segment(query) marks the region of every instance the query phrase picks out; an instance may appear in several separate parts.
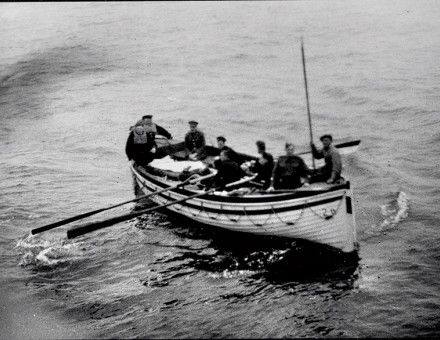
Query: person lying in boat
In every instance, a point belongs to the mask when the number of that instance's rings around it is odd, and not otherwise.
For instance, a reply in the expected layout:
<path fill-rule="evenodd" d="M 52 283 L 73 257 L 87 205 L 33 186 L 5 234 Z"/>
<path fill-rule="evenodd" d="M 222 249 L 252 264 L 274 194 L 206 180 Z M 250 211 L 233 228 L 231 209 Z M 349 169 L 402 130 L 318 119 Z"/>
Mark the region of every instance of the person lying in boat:
<path fill-rule="evenodd" d="M 188 122 L 190 129 L 190 131 L 186 133 L 184 143 L 187 156 L 190 160 L 202 160 L 206 158 L 206 145 L 204 133 L 197 128 L 198 122 L 192 120 Z"/>
<path fill-rule="evenodd" d="M 135 127 L 140 125 L 144 126 L 145 129 L 150 138 L 155 139 L 157 133 L 158 136 L 159 135 L 163 136 L 168 139 L 172 139 L 172 135 L 164 128 L 152 122 L 152 115 L 144 115 L 141 120 L 137 121 L 135 125 L 130 128 L 130 132 Z"/>
<path fill-rule="evenodd" d="M 270 191 L 282 189 L 295 189 L 302 186 L 304 182 L 308 184 L 310 171 L 302 158 L 294 154 L 295 148 L 293 143 L 288 142 L 285 144 L 286 156 L 280 156 L 274 167 L 272 175 L 272 183 L 268 190 Z"/>
<path fill-rule="evenodd" d="M 128 137 L 126 144 L 126 154 L 129 160 L 134 160 L 137 164 L 142 165 L 146 165 L 152 161 L 155 157 L 156 148 L 154 139 L 149 138 L 146 130 L 143 125 L 138 125 L 131 131 Z"/>
<path fill-rule="evenodd" d="M 257 174 L 257 177 L 251 182 L 256 184 L 265 190 L 270 187 L 272 174 L 274 163 L 273 156 L 266 152 L 266 144 L 262 141 L 257 141 L 256 144 L 259 157 L 256 161 L 245 162 L 242 166 L 243 169 L 248 175 Z"/>
<path fill-rule="evenodd" d="M 322 167 L 317 169 L 315 174 L 313 174 L 312 179 L 313 182 L 323 181 L 329 184 L 335 183 L 341 179 L 342 166 L 341 157 L 338 151 L 332 144 L 332 136 L 328 134 L 319 137 L 324 147 L 319 151 L 312 142 L 311 144 L 312 152 L 314 158 L 319 159 L 324 158 L 326 164 Z"/>
<path fill-rule="evenodd" d="M 235 182 L 239 180 L 246 175 L 244 171 L 240 168 L 237 162 L 231 159 L 231 150 L 223 150 L 220 154 L 220 161 L 216 163 L 217 174 L 215 176 L 211 184 L 211 188 L 213 186 L 217 187 L 221 190 L 225 188 L 225 185 Z"/>

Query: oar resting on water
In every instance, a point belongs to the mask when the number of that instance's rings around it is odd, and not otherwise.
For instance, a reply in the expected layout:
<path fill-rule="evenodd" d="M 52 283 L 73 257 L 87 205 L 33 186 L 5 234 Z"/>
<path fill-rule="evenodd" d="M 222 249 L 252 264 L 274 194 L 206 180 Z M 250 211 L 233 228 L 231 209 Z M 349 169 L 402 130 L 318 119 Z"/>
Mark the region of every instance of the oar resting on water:
<path fill-rule="evenodd" d="M 184 202 L 191 199 L 208 195 L 212 193 L 219 188 L 213 188 L 206 191 L 189 196 L 182 199 L 170 202 L 165 204 L 150 208 L 129 213 L 112 218 L 101 221 L 86 224 L 77 226 L 72 228 L 67 231 L 67 236 L 69 239 L 77 237 L 85 234 L 91 232 L 114 225 L 114 224 L 134 218 L 150 212 L 158 210 L 176 204 Z M 224 188 L 229 188 L 234 186 L 243 184 L 250 181 L 256 177 L 254 176 L 227 184 Z"/>
<path fill-rule="evenodd" d="M 194 184 L 199 182 L 207 178 L 216 175 L 211 173 L 210 175 L 194 178 L 194 176 L 189 177 L 188 179 L 173 186 L 162 189 L 149 194 L 140 196 L 134 199 L 129 200 L 104 208 L 98 209 L 91 211 L 78 215 L 53 223 L 40 227 L 31 230 L 31 234 L 35 235 L 36 234 L 53 229 L 78 220 L 83 219 L 96 214 L 130 203 L 138 201 L 164 192 L 184 186 L 188 184 Z"/>

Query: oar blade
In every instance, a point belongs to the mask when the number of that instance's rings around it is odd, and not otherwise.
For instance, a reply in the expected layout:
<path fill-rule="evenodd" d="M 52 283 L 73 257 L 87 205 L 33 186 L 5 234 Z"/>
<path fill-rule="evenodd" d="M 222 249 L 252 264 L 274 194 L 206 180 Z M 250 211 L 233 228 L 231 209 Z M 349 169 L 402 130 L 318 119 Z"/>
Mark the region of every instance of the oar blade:
<path fill-rule="evenodd" d="M 53 223 L 40 227 L 31 230 L 31 234 L 34 235 L 42 232 L 47 231 L 66 224 L 85 218 L 106 210 L 107 209 L 100 209 L 98 210 L 97 210 L 86 213 L 69 218 Z"/>
<path fill-rule="evenodd" d="M 106 220 L 90 223 L 83 225 L 77 226 L 72 228 L 67 231 L 67 236 L 69 239 L 77 237 L 85 234 L 91 232 L 114 225 L 115 224 L 125 221 L 144 214 L 150 212 L 157 210 L 179 203 L 198 197 L 204 196 L 212 193 L 216 189 L 210 189 L 210 190 L 192 195 L 179 200 L 174 201 L 158 206 L 115 217 Z"/>
<path fill-rule="evenodd" d="M 149 194 L 145 195 L 126 201 L 104 208 L 99 209 L 95 210 L 75 216 L 53 223 L 37 228 L 31 230 L 31 234 L 35 235 L 36 234 L 53 229 L 78 220 L 83 219 L 96 214 L 124 205 L 128 203 L 133 203 L 138 201 L 142 199 L 145 199 L 157 194 L 177 188 L 185 185 L 189 183 L 193 184 L 198 182 L 213 175 L 211 173 L 210 175 L 194 179 L 190 177 L 184 181 L 173 186 L 156 191 Z"/>
<path fill-rule="evenodd" d="M 89 223 L 72 228 L 67 231 L 67 235 L 68 239 L 71 239 L 85 234 L 91 232 L 122 222 L 138 216 L 138 214 L 134 213 L 133 214 L 129 214 L 116 217 L 102 221 Z"/>

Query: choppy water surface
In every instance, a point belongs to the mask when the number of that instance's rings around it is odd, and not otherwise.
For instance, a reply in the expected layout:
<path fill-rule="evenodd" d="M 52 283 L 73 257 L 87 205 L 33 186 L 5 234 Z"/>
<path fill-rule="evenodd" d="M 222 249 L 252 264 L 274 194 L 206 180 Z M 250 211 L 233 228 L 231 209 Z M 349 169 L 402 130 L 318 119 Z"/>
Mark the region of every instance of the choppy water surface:
<path fill-rule="evenodd" d="M 1 334 L 7 338 L 40 337 L 298 337 L 439 336 L 440 274 L 439 230 L 440 177 L 438 173 L 440 61 L 440 2 L 433 1 L 305 2 L 147 3 L 12 3 L 0 5 L 0 151 L 0 200 Z M 304 244 L 269 244 L 201 230 L 160 214 L 153 214 L 69 241 L 63 227 L 31 238 L 30 229 L 72 215 L 132 198 L 133 186 L 124 151 L 128 127 L 143 114 L 150 113 L 177 138 L 184 136 L 188 118 L 199 120 L 209 142 L 222 133 L 237 150 L 254 153 L 254 140 L 265 139 L 271 152 L 279 154 L 286 139 L 306 145 L 308 137 L 299 43 L 301 34 L 305 39 L 311 103 L 315 136 L 329 131 L 336 137 L 361 138 L 361 150 L 344 158 L 345 173 L 353 182 L 360 252 L 358 258 L 334 258 Z M 96 218 L 102 218 L 134 209 L 133 204 Z"/>

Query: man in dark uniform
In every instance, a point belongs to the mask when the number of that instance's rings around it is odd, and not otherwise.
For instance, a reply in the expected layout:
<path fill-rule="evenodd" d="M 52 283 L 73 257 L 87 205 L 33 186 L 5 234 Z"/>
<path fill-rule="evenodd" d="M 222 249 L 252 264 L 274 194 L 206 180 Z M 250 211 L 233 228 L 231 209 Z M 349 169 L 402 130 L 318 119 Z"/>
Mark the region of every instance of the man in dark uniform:
<path fill-rule="evenodd" d="M 257 161 L 252 161 L 252 165 L 249 167 L 249 171 L 254 172 L 252 173 L 257 173 L 257 177 L 252 181 L 261 184 L 263 189 L 267 189 L 270 187 L 272 174 L 273 170 L 274 164 L 273 156 L 266 152 L 266 147 L 264 141 L 258 141 L 256 142 L 258 153 L 259 153 L 259 157 Z"/>
<path fill-rule="evenodd" d="M 231 160 L 237 162 L 239 165 L 241 162 L 241 160 L 238 154 L 230 147 L 225 145 L 226 141 L 226 138 L 222 136 L 218 136 L 217 139 L 217 145 L 219 150 L 219 154 L 221 151 L 228 150 L 229 152 L 229 156 Z M 214 163 L 218 161 L 216 159 L 216 161 Z"/>
<path fill-rule="evenodd" d="M 312 177 L 313 181 L 324 181 L 328 184 L 332 184 L 341 179 L 342 165 L 341 159 L 340 155 L 338 151 L 332 144 L 332 136 L 327 134 L 320 137 L 320 139 L 323 145 L 323 149 L 318 150 L 312 142 L 311 144 L 313 157 L 319 159 L 324 158 L 325 162 L 324 166 L 316 170 L 316 174 Z"/>
<path fill-rule="evenodd" d="M 126 153 L 129 160 L 134 160 L 137 164 L 142 165 L 146 165 L 152 161 L 155 157 L 154 154 L 156 150 L 152 151 L 155 147 L 154 140 L 149 139 L 147 133 L 143 125 L 138 125 L 133 128 L 128 137 L 126 144 Z"/>
<path fill-rule="evenodd" d="M 309 173 L 310 171 L 305 163 L 302 158 L 294 154 L 295 149 L 293 143 L 286 143 L 285 147 L 286 151 L 286 156 L 280 156 L 273 170 L 273 174 L 271 187 L 268 189 L 271 191 L 275 189 L 294 189 L 302 186 L 301 178 L 308 184 Z"/>
<path fill-rule="evenodd" d="M 216 163 L 216 168 L 218 171 L 215 177 L 214 176 L 213 184 L 220 189 L 224 189 L 226 185 L 239 180 L 246 175 L 240 167 L 237 162 L 230 159 L 231 155 L 230 150 L 223 150 L 220 154 L 220 162 Z"/>
<path fill-rule="evenodd" d="M 192 120 L 188 122 L 190 127 L 190 131 L 185 135 L 184 143 L 186 152 L 190 160 L 201 160 L 206 158 L 206 152 L 205 148 L 206 146 L 204 133 L 197 129 L 198 122 Z"/>
<path fill-rule="evenodd" d="M 130 128 L 130 133 L 127 141 L 126 150 L 127 155 L 129 159 L 134 159 L 132 155 L 137 154 L 138 162 L 147 163 L 151 162 L 155 158 L 160 158 L 164 156 L 157 154 L 157 147 L 155 139 L 157 135 L 162 135 L 168 139 L 172 139 L 172 135 L 168 131 L 162 127 L 152 122 L 152 115 L 144 115 L 135 125 Z M 141 139 L 142 137 L 136 133 L 136 128 L 142 126 L 147 140 L 145 141 Z M 134 149 L 138 150 L 133 154 Z M 138 129 L 137 131 L 139 132 L 142 130 Z M 134 143 L 137 139 L 138 143 Z M 130 158 L 129 153 L 132 157 Z M 135 144 L 138 146 L 133 146 Z M 143 145 L 142 147 L 138 145 Z"/>
<path fill-rule="evenodd" d="M 147 132 L 150 136 L 150 138 L 155 138 L 156 134 L 159 135 L 166 137 L 168 139 L 172 139 L 172 135 L 164 128 L 152 122 L 152 115 L 144 115 L 140 121 L 136 122 L 135 126 L 142 125 L 144 126 Z"/>

